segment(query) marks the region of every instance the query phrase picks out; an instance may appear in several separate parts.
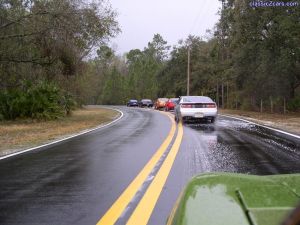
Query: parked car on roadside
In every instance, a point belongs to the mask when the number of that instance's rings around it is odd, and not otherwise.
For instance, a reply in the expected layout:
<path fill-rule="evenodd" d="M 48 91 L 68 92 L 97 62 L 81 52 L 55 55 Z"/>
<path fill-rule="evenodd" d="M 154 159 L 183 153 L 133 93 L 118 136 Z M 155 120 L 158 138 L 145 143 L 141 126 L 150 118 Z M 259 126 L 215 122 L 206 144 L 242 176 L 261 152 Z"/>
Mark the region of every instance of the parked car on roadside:
<path fill-rule="evenodd" d="M 155 106 L 154 104 L 155 109 L 159 109 L 164 108 L 166 103 L 168 100 L 168 98 L 158 98 L 155 103 Z"/>
<path fill-rule="evenodd" d="M 175 119 L 178 123 L 181 119 L 182 122 L 191 121 L 196 121 L 207 120 L 211 122 L 212 123 L 214 123 L 217 116 L 217 106 L 215 102 L 210 98 L 206 96 L 183 96 L 179 98 L 179 103 L 175 108 Z"/>
<path fill-rule="evenodd" d="M 165 106 L 165 110 L 167 111 L 174 110 L 175 106 L 178 104 L 179 98 L 171 98 L 166 102 Z"/>
<path fill-rule="evenodd" d="M 139 103 L 139 107 L 153 107 L 153 103 L 152 100 L 148 99 L 142 99 Z"/>
<path fill-rule="evenodd" d="M 137 107 L 138 105 L 138 101 L 134 99 L 132 99 L 128 101 L 127 106 L 130 107 Z"/>

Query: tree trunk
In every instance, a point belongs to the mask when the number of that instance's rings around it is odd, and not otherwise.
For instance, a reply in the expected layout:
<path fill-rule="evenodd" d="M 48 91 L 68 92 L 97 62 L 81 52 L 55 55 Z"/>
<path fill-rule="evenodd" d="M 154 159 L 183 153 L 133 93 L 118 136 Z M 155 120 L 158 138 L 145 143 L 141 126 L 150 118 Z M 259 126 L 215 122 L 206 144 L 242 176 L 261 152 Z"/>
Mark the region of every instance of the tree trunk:
<path fill-rule="evenodd" d="M 222 108 L 224 108 L 224 85 L 222 81 Z"/>
<path fill-rule="evenodd" d="M 227 94 L 226 92 L 226 108 L 230 108 L 229 105 L 229 85 L 227 81 L 226 88 L 227 86 L 226 90 Z"/>
<path fill-rule="evenodd" d="M 270 97 L 270 101 L 271 113 L 273 113 L 273 102 L 272 97 Z"/>
<path fill-rule="evenodd" d="M 286 98 L 284 98 L 284 103 L 283 101 L 284 106 L 282 107 L 284 107 L 283 111 L 285 115 L 286 113 Z"/>
<path fill-rule="evenodd" d="M 217 81 L 216 94 L 216 102 L 218 107 L 220 107 L 219 102 L 219 86 Z"/>

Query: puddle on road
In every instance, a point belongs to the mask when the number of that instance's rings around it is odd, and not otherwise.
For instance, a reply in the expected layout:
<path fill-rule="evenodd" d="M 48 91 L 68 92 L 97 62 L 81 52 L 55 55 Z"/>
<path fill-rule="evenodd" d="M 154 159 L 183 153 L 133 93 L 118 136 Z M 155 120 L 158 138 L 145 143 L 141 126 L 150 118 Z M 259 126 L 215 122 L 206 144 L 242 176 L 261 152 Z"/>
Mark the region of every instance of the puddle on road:
<path fill-rule="evenodd" d="M 190 135 L 192 140 L 187 147 L 189 152 L 192 152 L 195 165 L 195 173 L 206 172 L 222 171 L 231 172 L 237 172 L 238 161 L 237 161 L 235 156 L 229 145 L 221 142 L 218 131 L 216 126 L 209 124 L 201 124 L 199 125 L 186 125 L 190 128 L 197 131 L 197 133 L 192 132 Z"/>
<path fill-rule="evenodd" d="M 268 129 L 257 125 L 250 122 L 251 123 L 243 122 L 245 121 L 225 120 L 222 119 L 218 121 L 218 127 L 221 129 L 230 129 L 243 132 L 250 136 L 254 137 L 270 145 L 275 146 L 279 149 L 298 155 L 300 158 L 300 140 L 292 137 L 293 136 L 286 135 L 279 132 Z"/>
<path fill-rule="evenodd" d="M 260 127 L 254 124 L 241 121 L 219 119 L 215 125 L 209 124 L 186 124 L 186 135 L 188 135 L 187 144 L 190 160 L 194 160 L 195 173 L 206 172 L 234 172 L 256 174 L 289 173 L 296 171 L 300 171 L 300 165 L 294 162 L 300 159 L 300 144 L 299 142 L 271 131 L 265 128 Z M 288 163 L 290 167 L 285 166 Z"/>

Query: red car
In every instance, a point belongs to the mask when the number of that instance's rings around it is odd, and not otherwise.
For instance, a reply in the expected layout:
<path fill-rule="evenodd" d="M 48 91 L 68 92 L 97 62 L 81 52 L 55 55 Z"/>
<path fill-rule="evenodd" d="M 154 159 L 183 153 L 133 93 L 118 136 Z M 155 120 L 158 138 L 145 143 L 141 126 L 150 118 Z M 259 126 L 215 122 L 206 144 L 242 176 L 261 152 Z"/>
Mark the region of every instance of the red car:
<path fill-rule="evenodd" d="M 168 98 L 158 98 L 156 101 L 154 107 L 155 105 L 155 109 L 159 109 L 158 110 L 162 108 L 165 108 L 165 105 L 168 100 Z"/>
<path fill-rule="evenodd" d="M 179 98 L 171 98 L 166 102 L 165 106 L 165 110 L 167 111 L 174 110 L 174 109 L 177 104 L 179 100 Z"/>

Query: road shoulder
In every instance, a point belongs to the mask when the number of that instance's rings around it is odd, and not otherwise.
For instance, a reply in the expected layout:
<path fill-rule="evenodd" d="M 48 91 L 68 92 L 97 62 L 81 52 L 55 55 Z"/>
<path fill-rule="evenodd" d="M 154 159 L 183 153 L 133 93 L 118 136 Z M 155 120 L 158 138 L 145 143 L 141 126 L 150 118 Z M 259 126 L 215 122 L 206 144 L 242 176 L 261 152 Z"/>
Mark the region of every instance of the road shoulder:
<path fill-rule="evenodd" d="M 122 112 L 114 108 L 102 107 L 96 106 L 98 107 L 89 107 L 84 109 L 76 110 L 73 116 L 53 121 L 29 121 L 27 120 L 3 122 L 0 123 L 0 159 L 6 158 L 18 154 L 29 151 L 63 141 L 101 128 L 119 120 L 123 116 Z"/>
<path fill-rule="evenodd" d="M 229 116 L 230 116 L 241 119 L 261 125 L 272 128 L 277 129 L 296 135 L 300 135 L 300 115 L 298 114 L 290 114 L 286 115 L 280 114 L 276 114 L 264 113 L 254 112 L 235 110 L 225 110 L 221 109 L 219 112 L 220 115 Z"/>

